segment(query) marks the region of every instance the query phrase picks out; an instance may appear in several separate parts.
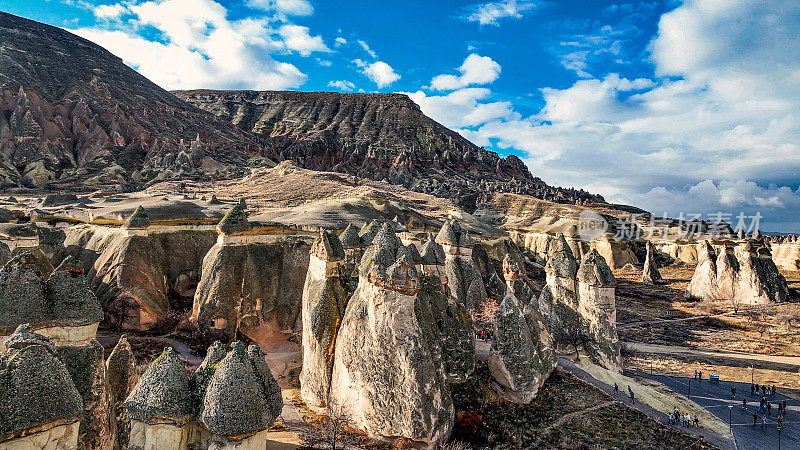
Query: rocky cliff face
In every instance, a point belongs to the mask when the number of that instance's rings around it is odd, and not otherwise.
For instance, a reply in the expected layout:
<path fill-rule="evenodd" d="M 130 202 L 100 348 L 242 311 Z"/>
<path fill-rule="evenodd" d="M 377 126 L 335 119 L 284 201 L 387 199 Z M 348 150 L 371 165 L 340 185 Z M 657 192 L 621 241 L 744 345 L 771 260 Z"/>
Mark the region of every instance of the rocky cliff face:
<path fill-rule="evenodd" d="M 7 187 L 19 186 L 42 187 L 49 185 L 121 185 L 125 187 L 154 179 L 195 176 L 201 174 L 240 175 L 249 158 L 266 152 L 266 139 L 243 132 L 230 124 L 185 103 L 140 75 L 105 49 L 61 29 L 0 12 L 0 179 L 0 185 Z"/>
<path fill-rule="evenodd" d="M 341 172 L 402 185 L 415 191 L 456 199 L 459 205 L 471 211 L 492 192 L 509 192 L 526 194 L 572 204 L 577 200 L 602 200 L 583 191 L 550 187 L 538 178 L 533 177 L 519 158 L 512 156 L 502 159 L 495 153 L 476 146 L 460 135 L 425 116 L 411 99 L 401 94 L 346 94 L 321 92 L 229 91 L 196 90 L 174 92 L 178 97 L 221 118 L 229 121 L 243 130 L 272 137 L 277 159 L 290 159 L 309 169 Z"/>

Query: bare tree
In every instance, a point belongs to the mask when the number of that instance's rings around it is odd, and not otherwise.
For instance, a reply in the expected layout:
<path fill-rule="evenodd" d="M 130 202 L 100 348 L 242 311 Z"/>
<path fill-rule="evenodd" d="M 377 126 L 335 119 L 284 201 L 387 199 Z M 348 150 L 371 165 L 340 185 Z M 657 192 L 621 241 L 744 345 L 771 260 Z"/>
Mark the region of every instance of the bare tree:
<path fill-rule="evenodd" d="M 307 445 L 312 448 L 322 448 L 332 450 L 340 449 L 344 447 L 341 442 L 344 435 L 345 426 L 347 422 L 346 417 L 340 409 L 328 406 L 327 414 L 314 431 L 304 437 Z"/>

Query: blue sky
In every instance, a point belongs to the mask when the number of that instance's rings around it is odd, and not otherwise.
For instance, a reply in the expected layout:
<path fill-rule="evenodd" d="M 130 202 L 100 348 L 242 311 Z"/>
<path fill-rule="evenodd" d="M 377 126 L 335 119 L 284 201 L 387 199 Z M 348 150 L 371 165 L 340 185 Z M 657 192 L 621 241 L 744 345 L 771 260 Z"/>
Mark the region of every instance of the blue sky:
<path fill-rule="evenodd" d="M 800 232 L 800 150 L 800 3 L 793 0 L 576 1 L 492 0 L 480 2 L 259 0 L 0 0 L 0 9 L 71 30 L 106 47 L 149 78 L 168 89 L 191 88 L 334 90 L 346 92 L 405 92 L 430 116 L 493 151 L 521 156 L 533 173 L 553 185 L 582 187 L 617 202 L 633 204 L 657 213 L 680 214 L 762 214 L 762 230 Z"/>

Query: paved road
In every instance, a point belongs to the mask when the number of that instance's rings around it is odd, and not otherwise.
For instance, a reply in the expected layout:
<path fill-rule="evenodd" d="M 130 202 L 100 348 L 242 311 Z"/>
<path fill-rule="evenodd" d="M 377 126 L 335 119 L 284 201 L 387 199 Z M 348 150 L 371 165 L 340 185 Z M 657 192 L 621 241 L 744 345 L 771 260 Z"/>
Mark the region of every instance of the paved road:
<path fill-rule="evenodd" d="M 757 393 L 750 396 L 750 384 L 723 381 L 713 382 L 706 380 L 699 383 L 688 378 L 657 375 L 631 371 L 635 374 L 658 381 L 677 392 L 687 396 L 693 401 L 726 422 L 731 421 L 733 431 L 738 449 L 778 449 L 777 410 L 777 402 L 787 400 L 787 409 L 781 434 L 781 449 L 800 449 L 800 402 L 784 396 L 779 393 L 766 396 L 773 405 L 772 415 L 767 415 L 766 428 L 762 424 L 763 414 L 758 414 L 757 426 L 753 427 L 753 413 L 757 412 L 761 395 Z M 731 386 L 736 386 L 736 399 L 733 399 L 730 390 Z M 747 409 L 743 408 L 741 399 L 747 397 Z M 687 395 L 691 381 L 691 396 Z"/>

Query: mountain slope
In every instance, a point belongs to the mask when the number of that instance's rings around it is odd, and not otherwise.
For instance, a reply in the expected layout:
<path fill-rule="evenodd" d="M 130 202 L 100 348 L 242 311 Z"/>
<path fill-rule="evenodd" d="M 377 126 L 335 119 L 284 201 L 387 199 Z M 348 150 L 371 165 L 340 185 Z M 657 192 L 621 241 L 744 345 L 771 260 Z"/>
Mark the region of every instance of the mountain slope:
<path fill-rule="evenodd" d="M 235 91 L 194 90 L 173 92 L 179 97 L 234 124 L 243 130 L 272 137 L 277 159 L 294 161 L 308 169 L 342 172 L 377 180 L 384 180 L 421 192 L 452 199 L 462 207 L 470 210 L 496 192 L 527 194 L 565 203 L 587 200 L 602 201 L 602 197 L 589 194 L 581 190 L 554 188 L 533 176 L 519 158 L 512 156 L 502 159 L 495 153 L 476 146 L 460 135 L 425 116 L 411 99 L 401 94 L 346 94 L 323 92 Z"/>
<path fill-rule="evenodd" d="M 129 186 L 139 181 L 215 173 L 223 175 L 239 175 L 245 172 L 242 168 L 251 155 L 264 155 L 269 149 L 268 139 L 250 134 L 185 103 L 128 67 L 120 59 L 96 44 L 58 28 L 0 12 L 0 182 L 3 187 L 26 186 L 30 187 L 117 184 Z"/>

